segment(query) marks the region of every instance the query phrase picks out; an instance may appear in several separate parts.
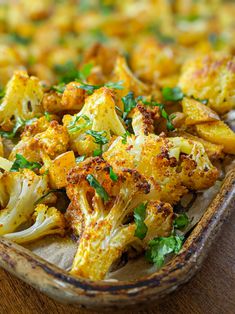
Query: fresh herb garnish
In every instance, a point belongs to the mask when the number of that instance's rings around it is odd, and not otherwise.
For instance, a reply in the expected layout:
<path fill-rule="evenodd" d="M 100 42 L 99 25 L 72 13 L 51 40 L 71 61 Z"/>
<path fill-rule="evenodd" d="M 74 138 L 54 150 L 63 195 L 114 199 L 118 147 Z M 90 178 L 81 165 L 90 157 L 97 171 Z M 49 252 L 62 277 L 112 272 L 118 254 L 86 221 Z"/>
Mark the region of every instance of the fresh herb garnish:
<path fill-rule="evenodd" d="M 134 209 L 134 220 L 136 225 L 135 236 L 142 240 L 144 239 L 147 233 L 148 229 L 144 221 L 146 217 L 146 211 L 147 203 L 145 204 L 143 203 Z"/>
<path fill-rule="evenodd" d="M 183 99 L 184 95 L 180 88 L 178 87 L 171 88 L 169 87 L 164 87 L 162 90 L 163 99 L 167 101 L 179 101 Z"/>
<path fill-rule="evenodd" d="M 16 33 L 13 33 L 9 34 L 9 36 L 10 40 L 14 42 L 22 45 L 26 45 L 30 44 L 32 40 L 31 38 L 22 36 Z"/>
<path fill-rule="evenodd" d="M 107 132 L 105 131 L 99 131 L 90 130 L 86 131 L 86 134 L 91 135 L 93 138 L 95 143 L 99 145 L 100 145 L 99 149 L 95 150 L 93 155 L 96 156 L 100 156 L 102 153 L 102 149 L 103 145 L 107 144 L 108 142 L 107 136 Z"/>
<path fill-rule="evenodd" d="M 122 143 L 125 144 L 127 144 L 127 137 L 132 135 L 131 134 L 129 131 L 126 131 L 122 136 L 123 140 L 122 138 Z"/>
<path fill-rule="evenodd" d="M 52 193 L 58 192 L 59 193 L 63 193 L 67 194 L 66 193 L 65 189 L 51 189 L 38 199 L 34 204 L 35 205 L 37 205 L 43 201 L 41 200 L 43 200 L 49 195 Z"/>
<path fill-rule="evenodd" d="M 174 221 L 174 226 L 176 229 L 180 229 L 180 230 L 185 228 L 187 227 L 189 223 L 189 219 L 186 213 L 181 213 L 183 214 L 179 214 Z"/>
<path fill-rule="evenodd" d="M 86 156 L 79 156 L 75 159 L 77 164 L 78 163 L 79 163 L 85 160 Z"/>
<path fill-rule="evenodd" d="M 178 253 L 180 250 L 182 246 L 184 238 L 183 236 L 176 235 L 172 235 L 168 237 L 158 237 L 150 241 L 148 245 L 148 248 L 146 252 L 146 258 L 149 262 L 154 263 L 157 267 L 161 267 L 164 263 L 165 259 L 165 257 L 171 253 Z"/>
<path fill-rule="evenodd" d="M 114 172 L 112 167 L 110 167 L 109 170 L 109 175 L 111 179 L 111 180 L 116 182 L 118 179 L 118 175 Z"/>
<path fill-rule="evenodd" d="M 76 64 L 72 61 L 68 61 L 64 64 L 61 64 L 55 65 L 54 69 L 57 74 L 59 78 L 59 83 L 67 84 L 72 81 L 79 80 L 85 81 L 90 74 L 92 69 L 93 65 L 92 63 L 85 64 L 80 68 L 82 69 L 78 70 Z"/>
<path fill-rule="evenodd" d="M 15 138 L 20 129 L 26 127 L 24 126 L 29 125 L 32 124 L 35 120 L 36 122 L 36 118 L 33 118 L 28 120 L 24 120 L 21 118 L 17 118 L 16 123 L 12 130 L 13 131 L 0 131 L 0 135 L 5 138 L 10 139 L 11 139 Z"/>
<path fill-rule="evenodd" d="M 16 158 L 10 170 L 12 172 L 18 172 L 20 168 L 21 169 L 22 169 L 26 168 L 32 170 L 39 169 L 43 166 L 39 163 L 35 162 L 30 162 L 23 156 L 19 154 L 16 154 Z"/>
<path fill-rule="evenodd" d="M 51 86 L 50 90 L 54 90 L 55 91 L 58 93 L 63 94 L 66 88 L 66 84 L 62 83 L 59 84 Z"/>
<path fill-rule="evenodd" d="M 72 121 L 68 126 L 68 131 L 69 133 L 73 133 L 84 129 L 91 125 L 92 123 L 89 117 L 85 115 L 81 115 L 77 114 L 79 115 L 75 115 Z M 81 120 L 82 119 L 85 121 L 77 126 L 77 122 Z"/>
<path fill-rule="evenodd" d="M 51 122 L 51 115 L 47 112 L 44 113 L 44 114 L 47 121 L 50 122 Z"/>
<path fill-rule="evenodd" d="M 116 89 L 120 90 L 123 89 L 122 82 L 123 81 L 115 82 L 109 82 L 104 84 L 98 85 L 94 85 L 88 84 L 79 80 L 77 80 L 81 85 L 77 87 L 77 88 L 85 90 L 88 94 L 89 95 L 93 94 L 94 91 L 102 87 L 107 87 L 112 89 Z"/>
<path fill-rule="evenodd" d="M 129 113 L 132 109 L 136 107 L 137 103 L 136 99 L 134 97 L 134 93 L 130 91 L 126 96 L 122 97 L 122 99 L 121 99 L 124 105 L 123 119 L 125 120 L 127 117 Z"/>
<path fill-rule="evenodd" d="M 90 174 L 88 174 L 86 178 L 86 179 L 90 185 L 90 186 L 94 188 L 97 193 L 104 201 L 108 201 L 109 200 L 109 196 L 108 194 L 100 183 L 96 180 L 94 176 Z"/>

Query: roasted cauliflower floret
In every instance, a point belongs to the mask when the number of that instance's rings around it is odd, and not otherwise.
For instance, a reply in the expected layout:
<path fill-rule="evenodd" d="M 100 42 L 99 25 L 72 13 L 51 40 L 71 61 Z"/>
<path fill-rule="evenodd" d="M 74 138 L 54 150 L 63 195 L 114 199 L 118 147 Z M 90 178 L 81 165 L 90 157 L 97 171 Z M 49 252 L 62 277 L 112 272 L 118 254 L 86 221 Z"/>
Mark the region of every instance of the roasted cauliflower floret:
<path fill-rule="evenodd" d="M 147 38 L 147 39 L 140 41 L 132 52 L 131 57 L 131 66 L 134 72 L 141 79 L 148 82 L 153 82 L 158 83 L 159 78 L 174 74 L 178 70 L 179 66 L 179 62 L 177 60 L 176 54 L 172 47 L 164 45 L 159 43 L 153 38 Z"/>
<path fill-rule="evenodd" d="M 48 185 L 46 176 L 40 176 L 36 175 L 32 170 L 25 169 L 20 172 L 6 172 L 1 176 L 0 181 L 0 235 L 9 234 L 7 233 L 15 232 L 22 224 L 27 222 L 33 213 L 35 207 L 34 203 L 48 191 Z"/>
<path fill-rule="evenodd" d="M 121 108 L 119 109 L 123 110 L 123 104 L 120 98 L 126 96 L 129 91 L 133 92 L 135 96 L 145 95 L 148 94 L 148 90 L 149 90 L 148 86 L 139 80 L 131 71 L 128 66 L 124 57 L 118 57 L 116 61 L 115 67 L 113 73 L 112 81 L 117 82 L 122 82 L 123 89 L 118 90 L 116 91 L 117 97 L 117 105 Z"/>
<path fill-rule="evenodd" d="M 90 96 L 86 98 L 85 104 L 82 109 L 79 113 L 73 116 L 69 115 L 65 115 L 63 118 L 63 123 L 69 132 L 71 148 L 75 151 L 80 155 L 92 155 L 94 151 L 100 148 L 100 146 L 92 135 L 93 134 L 97 134 L 97 132 L 106 139 L 106 144 L 110 139 L 112 134 L 117 135 L 121 135 L 125 133 L 125 129 L 116 113 L 115 108 L 115 104 L 111 90 L 105 87 L 104 87 L 97 90 Z"/>
<path fill-rule="evenodd" d="M 0 126 L 5 130 L 11 130 L 14 126 L 17 119 L 27 120 L 42 114 L 42 109 L 41 102 L 43 95 L 43 91 L 41 87 L 37 78 L 28 76 L 27 72 L 23 71 L 17 71 L 8 83 L 6 89 L 6 93 L 0 106 Z"/>
<path fill-rule="evenodd" d="M 34 224 L 28 228 L 21 231 L 5 234 L 4 237 L 21 244 L 30 242 L 34 241 L 51 234 L 55 235 L 56 234 L 64 235 L 65 221 L 63 215 L 54 207 L 49 207 L 43 204 L 39 204 L 35 209 L 33 216 Z"/>
<path fill-rule="evenodd" d="M 179 80 L 179 85 L 184 93 L 185 94 L 196 99 L 208 99 L 208 106 L 220 114 L 227 112 L 235 107 L 235 58 L 229 55 L 213 54 L 205 56 L 199 56 L 193 59 L 186 61 L 183 67 L 181 76 Z"/>
<path fill-rule="evenodd" d="M 99 158 L 90 158 L 77 167 L 72 170 L 68 176 L 68 182 L 67 193 L 71 201 L 71 203 L 67 211 L 67 217 L 76 233 L 80 235 L 78 250 L 72 268 L 71 273 L 78 276 L 96 280 L 104 279 L 105 276 L 114 262 L 127 250 L 129 246 L 137 244 L 146 249 L 148 241 L 153 237 L 163 235 L 169 235 L 172 229 L 173 212 L 170 205 L 159 202 L 151 202 L 147 205 L 145 223 L 148 229 L 145 236 L 142 240 L 135 235 L 136 225 L 133 221 L 133 211 L 138 204 L 145 200 L 145 194 L 149 192 L 149 186 L 146 180 L 136 170 L 125 169 L 117 174 L 116 182 L 110 178 L 110 165 Z"/>
<path fill-rule="evenodd" d="M 113 167 L 115 171 L 125 168 L 135 169 L 145 176 L 151 184 L 151 192 L 149 195 L 150 198 L 168 202 L 172 204 L 176 203 L 189 189 L 202 189 L 207 188 L 213 185 L 217 177 L 218 173 L 217 169 L 213 167 L 206 154 L 203 146 L 201 143 L 185 139 L 180 137 L 172 138 L 167 138 L 151 134 L 147 136 L 142 135 L 138 136 L 127 136 L 125 141 L 120 136 L 115 140 L 107 151 L 103 154 L 103 158 L 109 162 Z"/>
<path fill-rule="evenodd" d="M 17 153 L 22 155 L 30 161 L 41 161 L 41 154 L 44 153 L 53 159 L 57 156 L 67 151 L 69 142 L 69 136 L 67 131 L 65 127 L 60 125 L 57 121 L 54 120 L 50 122 L 44 120 L 46 124 L 36 122 L 35 125 L 28 126 L 25 131 L 22 135 L 21 141 L 14 147 L 9 157 L 10 160 L 14 160 Z M 40 132 L 40 129 L 44 131 Z"/>

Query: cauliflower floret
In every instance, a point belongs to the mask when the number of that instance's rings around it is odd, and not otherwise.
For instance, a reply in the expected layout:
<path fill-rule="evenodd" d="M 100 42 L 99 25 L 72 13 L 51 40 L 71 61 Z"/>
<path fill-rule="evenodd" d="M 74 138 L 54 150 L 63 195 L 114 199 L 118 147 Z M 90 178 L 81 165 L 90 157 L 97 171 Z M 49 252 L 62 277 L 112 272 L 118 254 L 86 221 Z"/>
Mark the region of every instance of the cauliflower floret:
<path fill-rule="evenodd" d="M 11 130 L 14 126 L 17 118 L 19 119 L 27 120 L 32 118 L 42 113 L 41 101 L 43 96 L 43 92 L 42 88 L 39 83 L 39 80 L 35 77 L 29 77 L 26 71 L 17 71 L 8 83 L 6 89 L 6 93 L 0 106 L 0 126 L 5 130 Z"/>
<path fill-rule="evenodd" d="M 213 185 L 217 177 L 218 173 L 217 169 L 213 167 L 205 152 L 203 145 L 201 143 L 185 139 L 180 137 L 170 138 L 151 134 L 147 136 L 142 135 L 138 136 L 127 136 L 125 141 L 120 136 L 115 140 L 107 151 L 103 154 L 103 158 L 109 162 L 116 171 L 126 168 L 135 169 L 145 176 L 151 184 L 151 192 L 148 199 L 156 199 L 174 204 L 190 189 L 202 189 L 207 188 Z"/>
<path fill-rule="evenodd" d="M 19 226 L 26 222 L 27 222 L 33 213 L 34 209 L 34 203 L 47 192 L 48 188 L 48 184 L 46 176 L 40 176 L 36 175 L 32 170 L 25 169 L 21 172 L 6 172 L 1 176 L 0 181 L 0 202 L 1 206 L 0 215 L 0 235 L 2 235 L 16 231 Z"/>
<path fill-rule="evenodd" d="M 148 90 L 149 90 L 148 86 L 135 77 L 135 76 L 128 67 L 128 66 L 124 57 L 118 57 L 116 61 L 115 67 L 113 73 L 112 81 L 115 82 L 122 82 L 123 89 L 117 90 L 115 91 L 117 96 L 117 104 L 122 111 L 123 109 L 123 104 L 121 100 L 121 98 L 127 95 L 129 91 L 133 92 L 135 96 L 139 96 L 148 94 Z"/>
<path fill-rule="evenodd" d="M 30 242 L 34 241 L 51 234 L 57 234 L 64 235 L 65 222 L 62 214 L 54 207 L 49 207 L 43 204 L 39 204 L 35 209 L 33 217 L 35 221 L 33 225 L 26 229 L 21 231 L 5 234 L 4 237 L 8 239 L 21 244 Z"/>
<path fill-rule="evenodd" d="M 71 146 L 74 151 L 78 152 L 79 155 L 92 155 L 95 150 L 99 149 L 100 146 L 96 143 L 92 135 L 88 134 L 88 131 L 101 132 L 106 139 L 107 139 L 106 144 L 110 139 L 112 134 L 117 135 L 121 135 L 125 133 L 125 129 L 116 113 L 115 108 L 115 104 L 111 90 L 105 87 L 104 87 L 97 90 L 90 96 L 86 98 L 85 104 L 82 109 L 79 113 L 73 116 L 69 115 L 65 115 L 63 118 L 63 123 L 67 128 L 69 133 Z"/>
<path fill-rule="evenodd" d="M 41 161 L 41 154 L 44 153 L 53 159 L 57 156 L 67 151 L 69 142 L 69 136 L 67 131 L 65 127 L 60 125 L 57 121 L 53 120 L 54 121 L 48 122 L 45 118 L 41 118 L 41 120 L 32 124 L 32 125 L 26 127 L 25 131 L 22 135 L 21 141 L 14 147 L 9 157 L 10 160 L 14 160 L 17 153 L 24 156 L 27 160 L 32 161 Z"/>
<path fill-rule="evenodd" d="M 90 158 L 77 167 L 72 170 L 68 176 L 68 180 L 67 193 L 71 201 L 71 203 L 67 211 L 67 218 L 71 225 L 80 236 L 79 244 L 77 253 L 75 257 L 71 272 L 72 274 L 94 280 L 99 280 L 103 279 L 114 262 L 132 245 L 136 245 L 146 248 L 148 242 L 152 237 L 169 235 L 172 229 L 173 212 L 170 205 L 159 202 L 151 202 L 147 205 L 145 223 L 148 229 L 145 238 L 142 240 L 135 235 L 136 228 L 136 224 L 128 221 L 133 220 L 133 212 L 137 205 L 145 200 L 145 194 L 149 192 L 149 186 L 146 180 L 136 170 L 125 169 L 121 172 L 117 173 L 118 178 L 114 182 L 110 177 L 110 165 L 99 158 Z"/>
<path fill-rule="evenodd" d="M 235 105 L 235 58 L 229 55 L 211 54 L 206 56 L 199 56 L 186 62 L 183 67 L 181 76 L 178 84 L 181 88 L 184 94 L 191 97 L 192 96 L 196 99 L 208 99 L 208 106 L 220 114 L 227 112 L 232 109 Z"/>
<path fill-rule="evenodd" d="M 152 38 L 148 38 L 141 41 L 136 47 L 133 51 L 131 55 L 131 66 L 133 70 L 139 78 L 145 81 L 150 82 L 158 82 L 159 78 L 176 73 L 179 67 L 179 63 L 177 60 L 175 51 L 171 47 L 162 45 Z"/>

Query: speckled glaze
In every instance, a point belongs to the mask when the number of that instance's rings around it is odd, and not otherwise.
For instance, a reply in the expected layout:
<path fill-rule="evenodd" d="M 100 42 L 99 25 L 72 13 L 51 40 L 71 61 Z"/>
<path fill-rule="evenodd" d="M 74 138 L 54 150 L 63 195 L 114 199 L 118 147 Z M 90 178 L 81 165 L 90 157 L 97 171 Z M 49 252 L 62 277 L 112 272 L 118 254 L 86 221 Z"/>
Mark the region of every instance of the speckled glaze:
<path fill-rule="evenodd" d="M 115 310 L 143 304 L 147 304 L 152 303 L 165 296 L 176 289 L 191 278 L 200 266 L 207 252 L 224 221 L 234 207 L 235 203 L 235 168 L 227 174 L 220 191 L 210 205 L 200 221 L 187 239 L 180 253 L 161 269 L 155 273 L 135 281 L 123 282 L 94 282 L 73 277 L 64 271 L 53 265 L 43 260 L 26 249 L 7 240 L 0 238 L 0 266 L 51 297 L 61 302 L 92 309 L 109 310 Z"/>

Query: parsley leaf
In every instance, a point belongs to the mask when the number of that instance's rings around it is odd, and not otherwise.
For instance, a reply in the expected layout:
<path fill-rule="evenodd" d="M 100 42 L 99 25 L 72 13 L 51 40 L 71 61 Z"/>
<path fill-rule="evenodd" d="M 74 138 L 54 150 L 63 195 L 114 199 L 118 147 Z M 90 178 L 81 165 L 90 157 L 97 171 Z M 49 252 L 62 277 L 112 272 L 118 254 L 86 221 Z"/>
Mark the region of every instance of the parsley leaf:
<path fill-rule="evenodd" d="M 109 196 L 108 194 L 100 183 L 96 180 L 94 176 L 90 174 L 88 174 L 86 178 L 86 179 L 92 188 L 93 187 L 96 191 L 96 192 L 104 201 L 108 201 L 109 200 Z"/>
<path fill-rule="evenodd" d="M 180 88 L 178 87 L 171 88 L 169 87 L 165 87 L 162 89 L 162 93 L 164 100 L 169 101 L 178 101 L 183 99 L 184 95 Z"/>
<path fill-rule="evenodd" d="M 29 162 L 26 158 L 19 154 L 16 154 L 16 158 L 10 170 L 12 172 L 18 172 L 20 168 L 21 169 L 22 169 L 26 168 L 31 170 L 38 169 L 39 169 L 43 166 L 39 163 L 35 162 Z"/>
<path fill-rule="evenodd" d="M 122 97 L 122 99 L 121 99 L 124 105 L 123 119 L 125 120 L 127 117 L 129 113 L 132 109 L 136 107 L 137 103 L 137 102 L 134 97 L 134 93 L 133 92 L 129 92 L 126 96 Z"/>
<path fill-rule="evenodd" d="M 81 115 L 77 114 L 79 115 L 75 115 L 72 121 L 68 126 L 68 132 L 71 133 L 73 133 L 82 130 L 86 128 L 92 124 L 90 119 L 88 116 L 84 115 Z M 83 118 L 84 122 L 78 125 L 77 124 L 78 120 L 79 122 L 81 118 L 82 120 Z"/>
<path fill-rule="evenodd" d="M 102 146 L 108 143 L 108 140 L 106 136 L 107 136 L 107 132 L 105 131 L 99 131 L 89 130 L 85 132 L 87 133 L 85 134 L 91 135 L 93 138 L 95 143 L 101 146 L 100 147 L 100 148 L 94 151 L 94 156 L 98 156 L 102 154 Z"/>
<path fill-rule="evenodd" d="M 136 225 L 135 236 L 142 240 L 144 239 L 147 233 L 148 229 L 144 221 L 146 217 L 146 210 L 147 204 L 141 203 L 139 206 L 134 209 L 134 220 Z"/>
<path fill-rule="evenodd" d="M 63 94 L 66 88 L 66 84 L 62 83 L 59 84 L 51 86 L 50 90 L 53 90 L 57 92 L 58 93 L 59 93 Z"/>
<path fill-rule="evenodd" d="M 168 254 L 173 253 L 178 253 L 180 250 L 182 246 L 184 238 L 183 236 L 176 235 L 172 235 L 168 237 L 159 237 L 154 239 L 149 242 L 147 251 L 146 252 L 146 258 L 149 262 L 154 263 L 157 267 L 161 267 L 164 264 L 165 258 Z"/>
<path fill-rule="evenodd" d="M 37 205 L 41 203 L 42 201 L 43 200 L 49 195 L 52 193 L 57 193 L 55 192 L 60 193 L 65 193 L 66 195 L 65 189 L 51 189 L 38 199 L 34 204 L 35 205 Z"/>
<path fill-rule="evenodd" d="M 114 172 L 112 167 L 110 167 L 109 170 L 109 175 L 111 179 L 111 180 L 116 182 L 118 179 L 118 175 Z"/>
<path fill-rule="evenodd" d="M 83 82 L 78 79 L 77 81 L 80 82 L 81 85 L 78 87 L 77 88 L 85 90 L 88 94 L 89 95 L 93 94 L 94 91 L 102 87 L 107 87 L 113 89 L 119 89 L 117 90 L 123 89 L 122 82 L 123 81 L 115 82 L 109 82 L 102 85 L 94 85 L 88 84 L 84 82 Z"/>
<path fill-rule="evenodd" d="M 131 135 L 129 131 L 126 131 L 122 136 L 123 140 L 122 138 L 122 143 L 125 144 L 127 144 L 127 137 Z"/>
<path fill-rule="evenodd" d="M 189 219 L 186 213 L 184 213 L 179 215 L 178 215 L 174 221 L 174 227 L 181 230 L 182 229 L 183 229 L 187 227 L 189 223 Z"/>
<path fill-rule="evenodd" d="M 0 131 L 0 135 L 5 138 L 10 139 L 11 139 L 15 138 L 20 129 L 26 127 L 24 126 L 28 125 L 32 124 L 32 122 L 36 121 L 36 118 L 33 118 L 28 120 L 24 120 L 20 118 L 18 118 L 14 127 L 12 130 L 13 131 Z"/>

